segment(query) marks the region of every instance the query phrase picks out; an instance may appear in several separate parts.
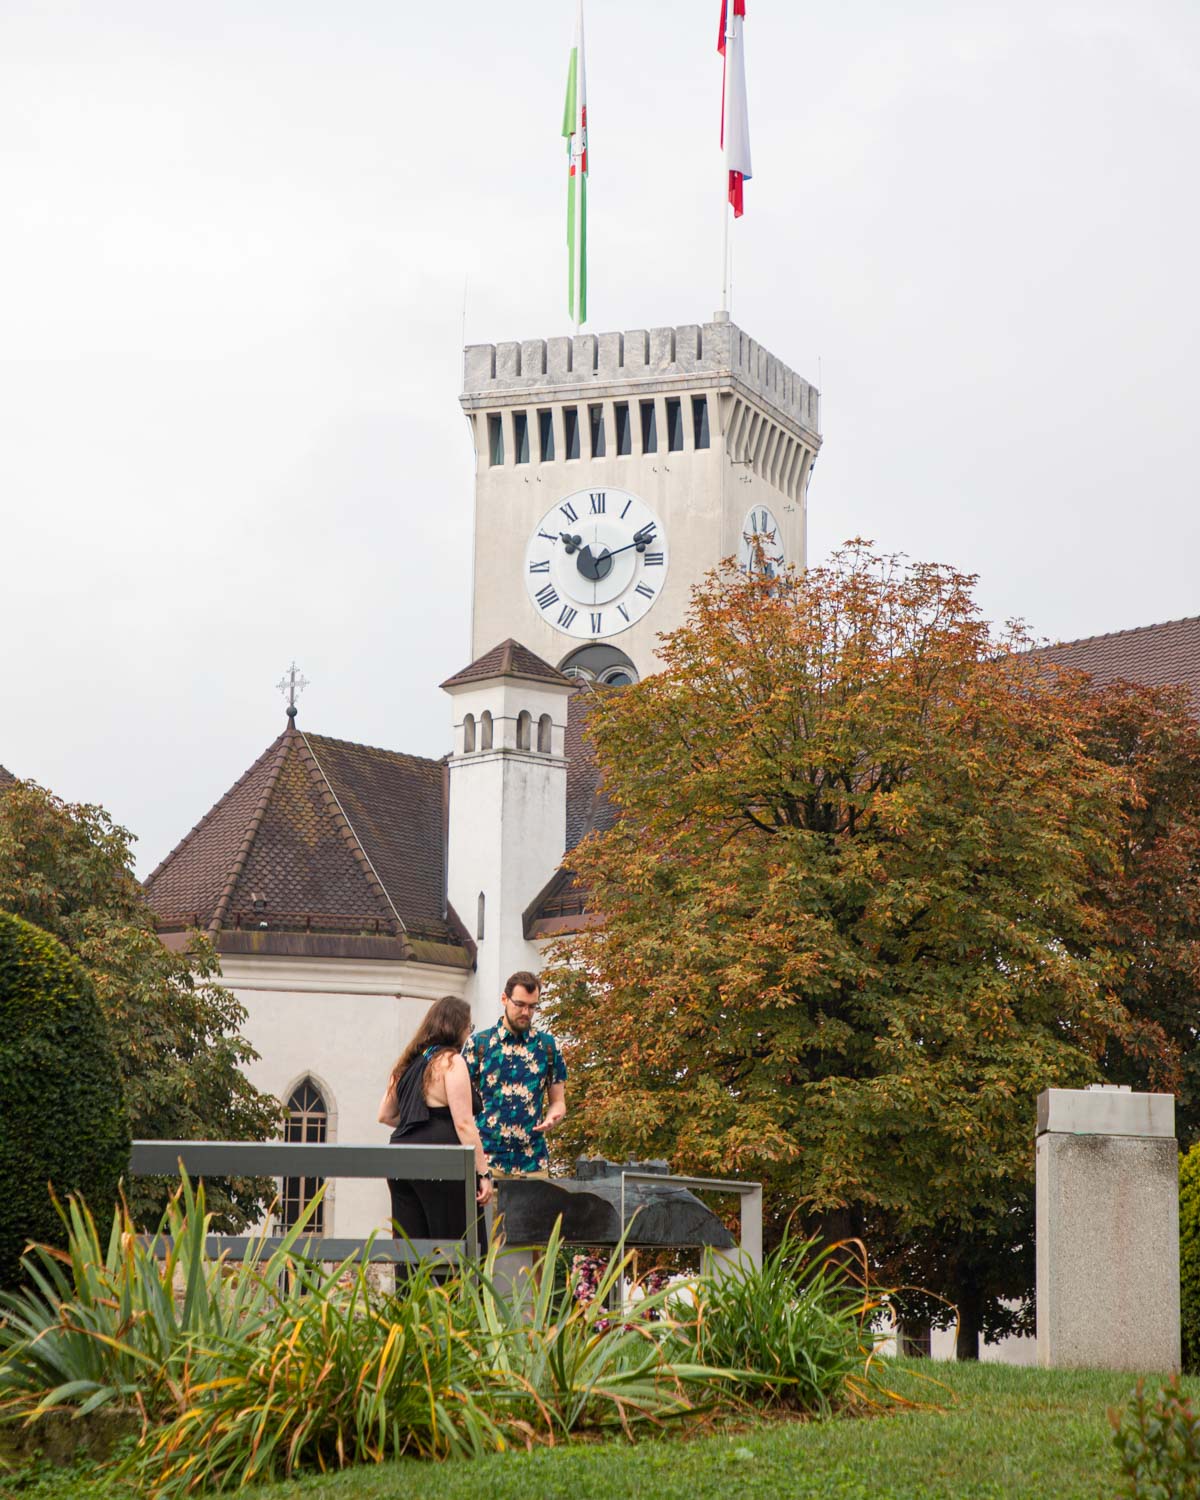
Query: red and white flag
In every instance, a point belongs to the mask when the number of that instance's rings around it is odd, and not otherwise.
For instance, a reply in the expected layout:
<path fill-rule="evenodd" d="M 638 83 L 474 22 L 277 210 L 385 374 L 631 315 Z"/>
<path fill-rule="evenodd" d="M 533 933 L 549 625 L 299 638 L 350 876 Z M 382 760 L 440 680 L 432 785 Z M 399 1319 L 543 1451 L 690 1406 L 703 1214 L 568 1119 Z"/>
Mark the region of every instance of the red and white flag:
<path fill-rule="evenodd" d="M 743 23 L 745 15 L 745 0 L 733 0 L 732 16 L 727 15 L 728 0 L 722 0 L 718 50 L 724 59 L 722 104 L 721 145 L 725 151 L 728 170 L 728 195 L 736 218 L 743 214 L 743 183 L 752 177 L 743 45 Z"/>

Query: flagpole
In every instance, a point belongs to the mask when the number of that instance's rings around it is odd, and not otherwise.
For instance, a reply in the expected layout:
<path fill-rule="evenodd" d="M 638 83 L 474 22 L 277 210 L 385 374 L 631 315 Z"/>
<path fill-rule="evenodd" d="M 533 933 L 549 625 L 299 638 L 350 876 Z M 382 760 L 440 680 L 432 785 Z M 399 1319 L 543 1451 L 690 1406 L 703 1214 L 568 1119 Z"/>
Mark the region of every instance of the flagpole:
<path fill-rule="evenodd" d="M 584 158 L 581 152 L 576 159 L 573 186 L 575 197 L 575 255 L 574 276 L 575 298 L 575 326 L 578 333 L 582 326 L 584 301 L 583 268 L 585 228 L 584 221 Z M 576 140 L 586 145 L 583 120 L 586 108 L 586 75 L 583 6 L 583 0 L 577 0 L 577 39 Z"/>
<path fill-rule="evenodd" d="M 730 51 L 729 40 L 734 12 L 732 0 L 726 4 L 725 47 L 723 62 L 722 140 L 722 215 L 723 221 L 722 244 L 721 321 L 727 320 L 729 315 L 729 224 L 730 218 L 729 185 L 729 153 L 731 134 L 729 112 Z"/>

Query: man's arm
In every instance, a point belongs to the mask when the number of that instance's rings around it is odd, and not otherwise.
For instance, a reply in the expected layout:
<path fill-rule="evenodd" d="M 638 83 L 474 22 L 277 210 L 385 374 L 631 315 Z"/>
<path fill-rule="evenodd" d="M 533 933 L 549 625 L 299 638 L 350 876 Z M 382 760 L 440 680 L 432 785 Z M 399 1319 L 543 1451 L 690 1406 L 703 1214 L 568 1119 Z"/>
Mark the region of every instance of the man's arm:
<path fill-rule="evenodd" d="M 565 1082 L 551 1083 L 548 1089 L 548 1106 L 542 1120 L 533 1127 L 533 1131 L 543 1133 L 549 1131 L 562 1121 L 567 1112 L 565 1100 Z"/>

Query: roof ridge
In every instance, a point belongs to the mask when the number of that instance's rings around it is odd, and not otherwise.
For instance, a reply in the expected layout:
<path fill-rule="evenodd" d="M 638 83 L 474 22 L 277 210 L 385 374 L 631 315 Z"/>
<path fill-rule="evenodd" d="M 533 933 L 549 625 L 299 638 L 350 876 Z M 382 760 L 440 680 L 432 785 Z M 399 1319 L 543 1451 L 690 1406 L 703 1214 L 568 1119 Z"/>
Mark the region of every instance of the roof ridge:
<path fill-rule="evenodd" d="M 141 883 L 147 888 L 194 836 L 209 823 L 221 808 L 226 805 L 251 776 L 255 774 L 276 749 L 288 732 L 286 728 L 264 750 L 241 775 L 160 861 Z"/>
<path fill-rule="evenodd" d="M 327 773 L 309 742 L 305 731 L 297 730 L 305 751 L 316 771 L 341 821 L 340 825 L 334 820 L 350 853 L 362 871 L 373 896 L 397 924 L 399 929 L 398 935 L 404 947 L 405 957 L 412 957 L 407 935 L 407 927 L 355 830 Z"/>
<path fill-rule="evenodd" d="M 278 739 L 276 756 L 269 770 L 263 791 L 247 825 L 243 839 L 207 926 L 207 932 L 213 935 L 219 932 L 238 880 L 244 868 L 290 748 L 289 740 L 294 728 L 290 724 Z"/>
<path fill-rule="evenodd" d="M 1060 640 L 1040 649 L 1056 649 L 1056 647 L 1082 645 L 1103 640 L 1109 640 L 1164 628 L 1168 626 L 1195 623 L 1200 623 L 1200 615 L 1193 615 L 1174 618 L 1158 622 L 1066 640 Z"/>

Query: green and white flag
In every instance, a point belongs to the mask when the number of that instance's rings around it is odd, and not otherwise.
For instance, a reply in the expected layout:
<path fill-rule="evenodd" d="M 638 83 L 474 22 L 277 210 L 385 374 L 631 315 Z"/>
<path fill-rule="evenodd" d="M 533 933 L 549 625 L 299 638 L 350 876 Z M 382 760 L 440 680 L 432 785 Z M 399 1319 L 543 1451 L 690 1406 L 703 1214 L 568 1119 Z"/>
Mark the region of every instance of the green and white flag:
<path fill-rule="evenodd" d="M 587 304 L 586 201 L 588 165 L 586 81 L 582 0 L 578 0 L 576 41 L 570 55 L 562 134 L 566 138 L 569 164 L 567 234 L 569 255 L 568 296 L 569 312 L 577 327 L 585 321 Z"/>

